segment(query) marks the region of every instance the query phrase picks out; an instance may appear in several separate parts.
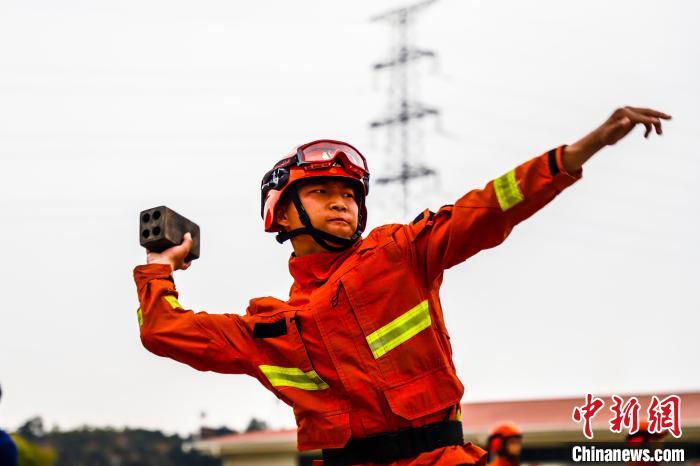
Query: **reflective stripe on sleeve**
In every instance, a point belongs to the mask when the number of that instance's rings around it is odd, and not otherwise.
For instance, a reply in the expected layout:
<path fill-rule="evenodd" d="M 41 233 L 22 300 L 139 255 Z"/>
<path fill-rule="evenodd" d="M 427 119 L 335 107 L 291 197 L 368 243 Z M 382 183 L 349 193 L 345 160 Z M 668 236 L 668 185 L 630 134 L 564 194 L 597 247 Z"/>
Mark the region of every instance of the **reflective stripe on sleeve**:
<path fill-rule="evenodd" d="M 425 300 L 420 303 L 411 309 L 369 335 L 366 338 L 375 359 L 379 358 L 391 350 L 395 348 L 431 325 L 431 319 L 429 311 L 428 301 Z"/>
<path fill-rule="evenodd" d="M 171 295 L 167 295 L 163 297 L 172 307 L 174 309 L 179 308 L 183 308 L 175 297 Z"/>
<path fill-rule="evenodd" d="M 139 326 L 140 328 L 143 324 L 143 320 L 142 311 L 140 307 L 137 310 L 137 317 Z"/>
<path fill-rule="evenodd" d="M 290 367 L 285 367 L 266 365 L 260 365 L 259 368 L 264 374 L 273 386 L 277 387 L 281 386 L 285 386 L 297 388 L 304 390 L 320 390 L 329 388 L 328 384 L 320 378 L 320 376 L 313 370 L 304 373 L 300 368 Z"/>
<path fill-rule="evenodd" d="M 515 170 L 512 170 L 507 173 L 496 179 L 495 179 L 493 183 L 497 198 L 502 211 L 506 211 L 524 200 L 524 197 L 518 185 L 516 177 Z"/>

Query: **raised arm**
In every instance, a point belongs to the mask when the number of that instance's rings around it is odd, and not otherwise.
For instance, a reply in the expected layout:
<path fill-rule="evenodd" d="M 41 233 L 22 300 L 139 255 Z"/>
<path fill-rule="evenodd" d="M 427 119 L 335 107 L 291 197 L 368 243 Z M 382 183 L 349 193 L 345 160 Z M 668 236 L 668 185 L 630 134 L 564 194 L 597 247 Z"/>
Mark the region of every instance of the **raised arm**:
<path fill-rule="evenodd" d="M 549 203 L 554 197 L 581 177 L 583 164 L 604 146 L 614 144 L 629 133 L 639 123 L 646 127 L 645 138 L 654 127 L 657 134 L 662 134 L 661 119 L 670 119 L 670 115 L 650 109 L 625 107 L 616 110 L 603 124 L 572 145 L 556 148 L 530 160 L 490 182 L 484 188 L 471 191 L 459 199 L 454 205 L 445 206 L 434 213 L 427 209 L 403 230 L 411 246 L 414 264 L 429 283 L 441 276 L 442 271 L 465 260 L 481 250 L 493 247 L 503 242 L 515 225 L 529 217 Z"/>
<path fill-rule="evenodd" d="M 245 316 L 234 314 L 210 314 L 203 312 L 197 313 L 184 309 L 178 300 L 178 294 L 172 276 L 173 269 L 188 268 L 182 261 L 188 252 L 191 241 L 188 236 L 183 243 L 160 254 L 149 252 L 149 264 L 138 266 L 134 269 L 134 274 L 140 306 L 137 312 L 142 343 L 148 350 L 157 355 L 170 358 L 189 365 L 197 370 L 227 373 L 243 373 L 252 374 L 254 370 L 253 362 L 255 351 L 254 342 Z"/>

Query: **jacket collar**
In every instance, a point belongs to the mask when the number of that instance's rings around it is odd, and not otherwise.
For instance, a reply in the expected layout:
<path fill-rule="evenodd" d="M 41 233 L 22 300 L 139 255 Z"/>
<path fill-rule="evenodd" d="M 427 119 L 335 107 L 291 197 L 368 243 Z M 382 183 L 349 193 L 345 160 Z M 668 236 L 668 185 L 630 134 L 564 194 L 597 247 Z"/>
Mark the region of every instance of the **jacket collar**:
<path fill-rule="evenodd" d="M 346 259 L 356 251 L 363 241 L 360 239 L 352 246 L 344 251 L 336 252 L 321 252 L 298 257 L 293 254 L 290 258 L 288 264 L 290 273 L 294 279 L 294 283 L 292 287 L 292 294 L 296 291 L 304 290 L 308 292 L 326 282 L 333 273 L 344 263 Z"/>

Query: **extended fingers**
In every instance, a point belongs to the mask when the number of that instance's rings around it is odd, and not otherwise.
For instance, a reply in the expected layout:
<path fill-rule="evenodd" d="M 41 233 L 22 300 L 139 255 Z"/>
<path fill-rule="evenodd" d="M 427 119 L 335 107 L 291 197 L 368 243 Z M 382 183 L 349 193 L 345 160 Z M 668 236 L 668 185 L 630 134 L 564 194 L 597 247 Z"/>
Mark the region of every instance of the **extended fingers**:
<path fill-rule="evenodd" d="M 629 108 L 636 112 L 655 117 L 663 119 L 668 120 L 672 119 L 672 116 L 663 112 L 648 108 L 634 107 L 629 106 L 626 108 Z"/>
<path fill-rule="evenodd" d="M 663 133 L 660 118 L 669 119 L 671 116 L 649 109 L 642 109 L 631 107 L 625 107 L 623 110 L 623 114 L 635 124 L 639 123 L 644 125 L 646 129 L 644 136 L 647 137 L 651 132 L 653 127 L 659 135 Z M 664 116 L 655 116 L 659 114 Z"/>

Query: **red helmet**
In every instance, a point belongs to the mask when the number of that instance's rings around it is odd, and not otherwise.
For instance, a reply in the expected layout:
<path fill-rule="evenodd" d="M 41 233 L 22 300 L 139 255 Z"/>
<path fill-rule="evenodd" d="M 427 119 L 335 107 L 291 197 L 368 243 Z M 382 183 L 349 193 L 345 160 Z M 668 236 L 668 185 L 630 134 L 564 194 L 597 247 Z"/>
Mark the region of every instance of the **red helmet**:
<path fill-rule="evenodd" d="M 666 430 L 656 433 L 649 433 L 649 425 L 648 421 L 644 420 L 640 420 L 638 430 L 633 434 L 628 434 L 626 440 L 628 444 L 646 443 L 653 440 L 658 440 L 662 439 L 666 436 L 667 432 Z"/>
<path fill-rule="evenodd" d="M 359 151 L 349 144 L 339 141 L 324 139 L 310 142 L 300 146 L 293 152 L 278 162 L 263 178 L 261 184 L 261 215 L 264 221 L 264 227 L 266 232 L 279 232 L 276 239 L 281 243 L 298 234 L 308 233 L 325 248 L 331 250 L 342 250 L 353 244 L 361 235 L 366 225 L 367 213 L 365 203 L 365 198 L 369 189 L 369 172 L 365 158 Z M 338 237 L 314 228 L 298 198 L 297 189 L 290 189 L 297 181 L 316 177 L 331 177 L 344 178 L 352 181 L 355 187 L 359 212 L 357 229 L 351 239 Z M 285 233 L 275 217 L 276 207 L 281 197 L 287 190 L 299 213 L 300 219 L 305 227 Z M 328 245 L 325 241 L 331 241 L 341 245 L 339 248 Z"/>
<path fill-rule="evenodd" d="M 492 452 L 499 453 L 507 439 L 515 437 L 522 437 L 522 431 L 515 423 L 508 421 L 497 425 L 492 430 L 487 441 L 487 449 Z"/>

